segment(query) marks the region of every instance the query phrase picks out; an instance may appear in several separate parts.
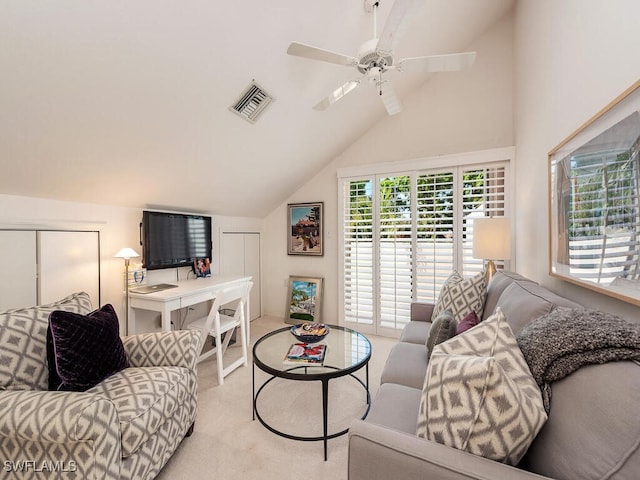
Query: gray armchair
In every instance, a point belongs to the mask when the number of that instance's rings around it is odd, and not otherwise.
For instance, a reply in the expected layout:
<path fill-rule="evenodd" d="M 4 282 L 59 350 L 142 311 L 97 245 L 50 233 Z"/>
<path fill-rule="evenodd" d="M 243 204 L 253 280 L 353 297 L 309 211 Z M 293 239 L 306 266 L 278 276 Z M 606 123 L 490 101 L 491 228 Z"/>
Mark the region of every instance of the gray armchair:
<path fill-rule="evenodd" d="M 4 458 L 3 471 L 13 473 L 12 478 L 32 478 L 39 472 L 47 472 L 47 478 L 150 479 L 155 477 L 193 426 L 196 413 L 197 378 L 196 363 L 200 341 L 200 332 L 184 331 L 154 333 L 124 337 L 123 342 L 131 366 L 115 374 L 84 392 L 47 391 L 46 334 L 48 314 L 54 310 L 66 310 L 84 314 L 92 311 L 87 293 L 78 293 L 50 305 L 0 312 L 0 430 L 0 457 Z"/>

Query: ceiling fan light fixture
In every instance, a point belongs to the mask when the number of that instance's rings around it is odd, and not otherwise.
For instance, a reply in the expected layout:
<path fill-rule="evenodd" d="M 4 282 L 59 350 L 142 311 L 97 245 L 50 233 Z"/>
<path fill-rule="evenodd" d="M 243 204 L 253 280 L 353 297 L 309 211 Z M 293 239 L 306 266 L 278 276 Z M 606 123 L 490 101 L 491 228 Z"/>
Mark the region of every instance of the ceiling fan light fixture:
<path fill-rule="evenodd" d="M 382 74 L 382 69 L 378 67 L 373 67 L 368 71 L 367 76 L 367 81 L 372 84 L 377 85 L 381 84 Z"/>
<path fill-rule="evenodd" d="M 401 105 L 388 79 L 383 80 L 383 75 L 388 69 L 402 72 L 431 73 L 462 70 L 471 66 L 475 57 L 475 52 L 408 58 L 394 62 L 393 52 L 424 0 L 395 0 L 380 35 L 377 34 L 376 13 L 379 0 L 364 0 L 364 10 L 373 16 L 373 38 L 364 42 L 358 50 L 357 55 L 353 57 L 297 42 L 291 42 L 286 54 L 309 59 L 322 61 L 339 65 L 355 67 L 362 75 L 361 79 L 375 85 L 388 114 L 393 115 L 401 111 Z M 360 80 L 352 80 L 339 87 L 312 108 L 318 110 L 325 110 L 359 85 Z"/>

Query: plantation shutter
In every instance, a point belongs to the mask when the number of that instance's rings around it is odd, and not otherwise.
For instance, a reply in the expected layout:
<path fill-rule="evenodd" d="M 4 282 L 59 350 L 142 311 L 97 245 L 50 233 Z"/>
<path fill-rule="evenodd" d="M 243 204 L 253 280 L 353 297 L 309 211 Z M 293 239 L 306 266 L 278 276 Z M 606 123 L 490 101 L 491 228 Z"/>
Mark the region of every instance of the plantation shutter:
<path fill-rule="evenodd" d="M 454 262 L 454 175 L 452 171 L 437 173 L 425 174 L 417 176 L 417 185 L 416 200 L 417 204 L 416 249 L 416 300 L 433 302 L 437 297 L 441 286 L 451 273 Z"/>
<path fill-rule="evenodd" d="M 345 321 L 357 324 L 373 325 L 374 317 L 374 292 L 373 211 L 372 195 L 373 187 L 373 180 L 369 179 L 345 181 L 343 185 L 343 237 L 344 251 L 342 264 L 343 268 L 343 315 Z"/>
<path fill-rule="evenodd" d="M 379 214 L 377 242 L 379 246 L 378 251 L 379 281 L 379 311 L 380 328 L 400 329 L 409 321 L 412 295 L 412 230 L 410 176 L 385 177 L 379 180 Z"/>
<path fill-rule="evenodd" d="M 484 217 L 505 217 L 505 166 L 492 166 L 490 167 L 466 169 L 462 171 L 462 232 L 461 236 L 462 258 L 461 273 L 467 277 L 484 270 L 483 259 L 477 259 L 472 256 L 473 234 L 473 219 Z M 495 261 L 497 268 L 504 268 L 504 261 Z"/>

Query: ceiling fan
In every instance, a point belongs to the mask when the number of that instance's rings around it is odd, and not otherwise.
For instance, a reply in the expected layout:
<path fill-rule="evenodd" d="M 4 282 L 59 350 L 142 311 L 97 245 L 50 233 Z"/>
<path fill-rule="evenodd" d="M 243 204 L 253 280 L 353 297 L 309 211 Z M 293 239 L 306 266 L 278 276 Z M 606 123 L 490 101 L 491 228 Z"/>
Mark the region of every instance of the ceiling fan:
<path fill-rule="evenodd" d="M 363 43 L 360 47 L 355 57 L 341 54 L 293 41 L 288 48 L 287 54 L 356 68 L 362 75 L 359 79 L 351 80 L 340 86 L 312 108 L 319 110 L 324 110 L 358 87 L 363 80 L 375 85 L 388 114 L 393 115 L 400 112 L 402 107 L 388 79 L 382 77 L 388 71 L 427 73 L 458 71 L 471 67 L 475 59 L 476 52 L 404 58 L 395 63 L 393 53 L 413 17 L 425 0 L 396 0 L 379 37 L 376 31 L 376 10 L 379 5 L 379 0 L 363 0 L 366 13 L 373 13 L 373 38 Z"/>

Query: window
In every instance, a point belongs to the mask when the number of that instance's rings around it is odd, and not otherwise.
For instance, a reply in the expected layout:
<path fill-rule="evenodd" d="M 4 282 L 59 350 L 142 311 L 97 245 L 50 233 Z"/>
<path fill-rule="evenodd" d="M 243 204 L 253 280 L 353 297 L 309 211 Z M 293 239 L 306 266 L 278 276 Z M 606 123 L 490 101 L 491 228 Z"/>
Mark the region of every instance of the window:
<path fill-rule="evenodd" d="M 402 329 L 410 319 L 410 305 L 412 300 L 435 301 L 443 283 L 454 268 L 466 277 L 482 270 L 483 261 L 472 257 L 473 219 L 484 216 L 506 216 L 508 211 L 506 190 L 507 186 L 508 160 L 485 164 L 473 164 L 427 170 L 341 177 L 342 254 L 341 263 L 342 288 L 341 321 L 355 325 L 364 331 L 393 335 Z"/>

